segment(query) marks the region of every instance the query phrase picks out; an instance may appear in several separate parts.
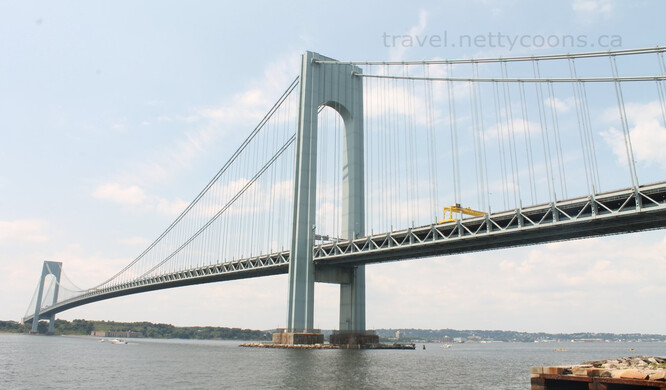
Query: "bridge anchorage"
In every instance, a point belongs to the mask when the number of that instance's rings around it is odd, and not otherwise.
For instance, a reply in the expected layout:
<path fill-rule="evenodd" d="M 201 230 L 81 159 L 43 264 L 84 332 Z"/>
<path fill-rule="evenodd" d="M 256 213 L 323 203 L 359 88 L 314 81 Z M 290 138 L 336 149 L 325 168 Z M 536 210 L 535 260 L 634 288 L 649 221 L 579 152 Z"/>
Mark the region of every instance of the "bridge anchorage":
<path fill-rule="evenodd" d="M 377 336 L 366 330 L 366 265 L 387 262 L 464 253 L 666 228 L 666 177 L 653 160 L 642 165 L 636 156 L 645 156 L 646 137 L 666 130 L 666 47 L 540 56 L 404 62 L 340 62 L 309 51 L 303 54 L 300 73 L 220 171 L 181 214 L 153 243 L 119 272 L 94 287 L 81 289 L 70 283 L 58 262 L 44 262 L 41 278 L 23 321 L 32 321 L 35 332 L 40 318 L 50 320 L 49 329 L 52 333 L 55 314 L 74 307 L 121 296 L 174 287 L 288 273 L 288 304 L 287 327 L 272 336 L 276 344 L 322 344 L 323 334 L 314 327 L 315 283 L 339 284 L 339 329 L 330 338 L 332 344 L 357 347 L 378 342 Z M 631 136 L 642 136 L 641 151 L 635 152 Z M 337 121 L 332 133 L 326 117 L 332 111 Z"/>

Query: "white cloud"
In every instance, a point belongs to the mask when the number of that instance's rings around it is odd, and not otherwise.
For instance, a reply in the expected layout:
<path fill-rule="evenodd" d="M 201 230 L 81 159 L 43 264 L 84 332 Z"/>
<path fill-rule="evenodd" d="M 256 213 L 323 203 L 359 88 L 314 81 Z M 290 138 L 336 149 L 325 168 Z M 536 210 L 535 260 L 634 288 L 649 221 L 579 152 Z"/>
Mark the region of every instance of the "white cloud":
<path fill-rule="evenodd" d="M 294 51 L 270 63 L 266 66 L 262 77 L 252 82 L 250 87 L 243 91 L 236 94 L 230 99 L 231 103 L 199 108 L 194 111 L 197 118 L 210 120 L 218 126 L 236 124 L 255 124 L 266 114 L 277 98 L 298 74 L 300 69 L 300 53 Z M 252 129 L 247 128 L 247 134 Z"/>
<path fill-rule="evenodd" d="M 189 203 L 181 199 L 169 200 L 162 198 L 154 198 L 152 205 L 158 213 L 162 214 L 167 215 L 175 216 L 179 214 L 186 208 Z"/>
<path fill-rule="evenodd" d="M 527 132 L 535 135 L 540 133 L 542 129 L 540 124 L 532 121 L 527 121 L 521 118 L 513 118 L 511 122 L 513 126 L 513 133 L 517 135 L 521 135 Z M 499 138 L 500 134 L 500 127 L 501 125 L 502 134 L 507 138 L 507 134 L 510 130 L 510 123 L 503 121 L 500 123 L 493 123 L 484 130 L 484 136 L 487 140 Z"/>
<path fill-rule="evenodd" d="M 573 97 L 569 97 L 563 100 L 556 97 L 552 98 L 546 98 L 544 102 L 548 107 L 555 108 L 559 112 L 565 113 L 569 111 L 573 107 L 575 103 L 575 99 Z"/>
<path fill-rule="evenodd" d="M 49 239 L 43 230 L 44 230 L 46 224 L 44 221 L 36 219 L 20 219 L 22 220 L 4 221 L 0 221 L 0 242 L 9 243 L 21 242 L 30 243 L 41 243 L 46 241 Z"/>
<path fill-rule="evenodd" d="M 626 104 L 627 120 L 630 128 L 629 132 L 634 153 L 634 157 L 638 163 L 642 163 L 649 166 L 655 164 L 666 168 L 666 134 L 666 128 L 663 126 L 661 108 L 658 101 L 654 101 L 646 104 Z M 627 166 L 627 157 L 623 132 L 615 126 L 611 126 L 605 131 L 601 132 L 602 137 L 611 147 L 617 158 L 618 163 Z M 608 109 L 604 116 L 610 121 L 619 121 L 617 109 Z"/>
<path fill-rule="evenodd" d="M 427 27 L 427 23 L 429 14 L 426 10 L 420 10 L 419 15 L 419 19 L 417 24 L 411 27 L 405 35 L 409 37 L 414 41 L 417 37 L 422 38 L 421 36 Z M 389 57 L 391 61 L 396 61 L 403 60 L 406 51 L 408 47 L 402 44 L 401 40 L 390 49 Z"/>
<path fill-rule="evenodd" d="M 481 329 L 511 329 L 531 331 L 630 331 L 657 332 L 659 327 L 638 325 L 642 320 L 647 321 L 653 315 L 650 308 L 658 306 L 663 298 L 662 281 L 666 274 L 666 240 L 660 232 L 637 234 L 554 243 L 530 247 L 376 265 L 367 267 L 368 323 L 389 323 L 396 327 L 445 328 L 464 328 L 471 325 Z M 621 310 L 624 318 L 618 318 L 615 310 Z"/>
<path fill-rule="evenodd" d="M 133 237 L 117 240 L 121 244 L 128 245 L 132 245 L 143 246 L 149 244 L 150 240 L 144 237 L 140 237 L 136 236 L 137 237 Z"/>
<path fill-rule="evenodd" d="M 194 163 L 220 147 L 220 140 L 227 138 L 234 138 L 241 134 L 249 134 L 252 129 L 268 111 L 277 99 L 299 72 L 300 52 L 292 51 L 266 65 L 262 76 L 250 82 L 247 88 L 222 103 L 193 108 L 187 113 L 164 113 L 155 118 L 155 122 L 180 122 L 187 123 L 188 131 L 167 145 L 146 151 L 146 158 L 142 161 L 136 162 L 128 171 L 118 174 L 116 181 L 135 183 L 162 183 L 193 167 Z"/>
<path fill-rule="evenodd" d="M 372 82 L 366 84 L 364 112 L 366 116 L 378 119 L 393 114 L 408 117 L 419 125 L 425 124 L 427 120 L 426 111 L 426 102 L 422 94 L 412 90 L 408 87 L 401 84 L 392 84 L 387 87 L 381 83 L 376 83 Z M 436 110 L 435 115 L 439 116 L 442 110 Z M 377 125 L 373 127 L 379 128 Z"/>
<path fill-rule="evenodd" d="M 253 183 L 245 189 L 243 195 L 234 201 L 224 214 L 229 215 L 257 215 L 263 213 L 271 212 L 271 208 L 281 203 L 290 203 L 293 189 L 292 180 L 277 182 L 268 186 L 260 180 Z M 249 179 L 245 178 L 240 178 L 224 184 L 216 183 L 209 189 L 207 194 L 190 213 L 193 215 L 209 218 L 216 214 L 226 205 L 249 183 Z M 253 199 L 252 203 L 243 200 Z"/>
<path fill-rule="evenodd" d="M 72 283 L 83 289 L 87 289 L 101 282 L 106 278 L 114 274 L 123 267 L 129 263 L 133 259 L 126 257 L 110 258 L 101 256 L 97 254 L 92 254 L 86 253 L 84 249 L 77 245 L 71 245 L 64 249 L 57 251 L 52 254 L 52 259 L 62 259 L 63 265 L 63 271 Z"/>
<path fill-rule="evenodd" d="M 510 12 L 510 8 L 513 8 L 516 4 L 518 0 L 505 0 L 501 2 L 498 2 L 494 0 L 475 0 L 475 2 L 482 4 L 486 10 L 490 10 L 493 17 L 498 17 L 503 15 L 508 12 Z"/>
<path fill-rule="evenodd" d="M 97 187 L 93 193 L 93 196 L 100 199 L 116 203 L 134 205 L 140 204 L 145 201 L 146 196 L 142 189 L 135 185 L 124 187 L 116 183 L 109 183 Z"/>
<path fill-rule="evenodd" d="M 180 199 L 169 200 L 161 197 L 147 195 L 143 189 L 136 185 L 129 185 L 125 186 L 117 183 L 107 183 L 98 186 L 91 194 L 96 198 L 118 204 L 135 207 L 145 210 L 156 212 L 160 214 L 175 216 L 184 210 L 189 203 Z"/>
<path fill-rule="evenodd" d="M 590 23 L 594 21 L 599 17 L 606 18 L 610 16 L 614 9 L 614 4 L 613 0 L 573 0 L 572 7 L 577 17 L 582 21 L 586 23 Z"/>
<path fill-rule="evenodd" d="M 141 183 L 151 183 L 168 181 L 176 174 L 192 166 L 192 162 L 204 154 L 209 146 L 213 144 L 217 136 L 215 127 L 203 125 L 199 130 L 186 132 L 183 137 L 175 140 L 169 145 L 152 150 L 147 153 L 149 157 L 145 160 L 136 164 L 132 171 L 119 175 L 126 181 Z M 198 120 L 201 121 L 201 116 L 197 116 Z"/>
<path fill-rule="evenodd" d="M 244 122 L 249 120 L 258 121 L 266 112 L 270 106 L 270 99 L 265 90 L 261 88 L 252 88 L 241 93 L 235 95 L 232 100 L 234 102 L 230 105 L 223 105 L 215 107 L 208 107 L 197 110 L 197 112 L 201 117 L 214 120 L 214 121 L 223 123 Z"/>

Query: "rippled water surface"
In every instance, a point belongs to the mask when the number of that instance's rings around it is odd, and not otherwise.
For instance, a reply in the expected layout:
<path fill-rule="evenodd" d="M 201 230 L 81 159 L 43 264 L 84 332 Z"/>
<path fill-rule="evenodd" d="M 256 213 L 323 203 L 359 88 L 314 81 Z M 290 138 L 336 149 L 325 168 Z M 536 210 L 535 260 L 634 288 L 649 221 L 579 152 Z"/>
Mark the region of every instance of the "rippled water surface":
<path fill-rule="evenodd" d="M 115 345 L 93 337 L 39 336 L 0 334 L 0 389 L 135 389 L 243 389 L 250 388 L 273 389 L 412 389 L 434 388 L 445 389 L 529 389 L 529 366 L 574 364 L 586 361 L 637 355 L 666 356 L 666 343 L 569 343 L 527 344 L 522 343 L 456 344 L 450 349 L 443 349 L 437 344 L 426 344 L 425 351 L 419 343 L 417 350 L 288 350 L 238 347 L 239 341 L 219 341 L 131 339 L 128 345 Z M 553 351 L 565 348 L 566 352 Z"/>

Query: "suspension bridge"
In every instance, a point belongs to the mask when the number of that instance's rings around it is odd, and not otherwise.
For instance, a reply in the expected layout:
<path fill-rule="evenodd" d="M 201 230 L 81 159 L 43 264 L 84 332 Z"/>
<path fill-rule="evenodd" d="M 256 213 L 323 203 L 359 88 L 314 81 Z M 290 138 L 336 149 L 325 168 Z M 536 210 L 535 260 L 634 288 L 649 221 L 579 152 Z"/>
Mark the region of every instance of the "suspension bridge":
<path fill-rule="evenodd" d="M 340 284 L 339 343 L 369 339 L 365 326 L 365 264 L 371 264 L 666 228 L 666 174 L 650 143 L 666 133 L 666 46 L 641 49 L 518 57 L 390 62 L 376 61 L 342 62 L 310 52 L 304 53 L 300 72 L 228 161 L 171 225 L 128 265 L 92 288 L 78 288 L 64 275 L 62 262 L 45 261 L 38 285 L 23 320 L 31 321 L 36 332 L 39 319 L 49 319 L 52 332 L 56 313 L 78 306 L 115 297 L 180 286 L 289 273 L 287 331 L 277 336 L 278 342 L 295 344 L 322 342 L 322 336 L 313 328 L 314 282 Z"/>

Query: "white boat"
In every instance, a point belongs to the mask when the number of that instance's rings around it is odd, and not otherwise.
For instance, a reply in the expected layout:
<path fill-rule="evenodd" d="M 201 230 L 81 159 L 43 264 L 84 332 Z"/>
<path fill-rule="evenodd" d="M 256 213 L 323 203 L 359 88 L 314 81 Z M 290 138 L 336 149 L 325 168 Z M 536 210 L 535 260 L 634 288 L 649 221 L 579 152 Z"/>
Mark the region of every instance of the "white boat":
<path fill-rule="evenodd" d="M 112 339 L 109 341 L 113 344 L 127 344 L 127 341 L 126 341 L 122 339 L 119 339 L 115 338 L 117 339 Z"/>
<path fill-rule="evenodd" d="M 451 347 L 451 345 L 449 344 L 445 344 L 440 347 L 446 349 L 452 348 Z"/>

